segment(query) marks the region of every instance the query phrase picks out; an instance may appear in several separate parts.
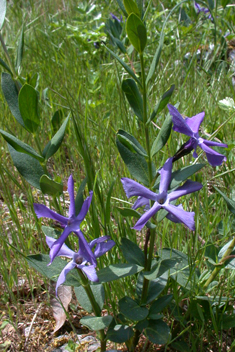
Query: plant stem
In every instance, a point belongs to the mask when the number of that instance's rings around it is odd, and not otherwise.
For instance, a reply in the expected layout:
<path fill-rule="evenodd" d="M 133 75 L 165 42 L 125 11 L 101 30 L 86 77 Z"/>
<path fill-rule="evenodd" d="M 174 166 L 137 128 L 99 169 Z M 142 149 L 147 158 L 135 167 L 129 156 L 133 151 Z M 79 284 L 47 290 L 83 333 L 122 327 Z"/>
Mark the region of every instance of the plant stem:
<path fill-rule="evenodd" d="M 11 61 L 7 48 L 1 34 L 0 35 L 0 41 L 1 43 L 6 57 L 9 65 L 10 67 L 10 69 L 13 75 L 14 81 L 15 79 L 15 84 L 18 91 L 19 93 L 20 89 L 20 86 L 18 82 L 17 81 L 17 75 L 15 71 L 14 66 Z"/>
<path fill-rule="evenodd" d="M 98 304 L 95 299 L 94 295 L 92 291 L 88 280 L 80 269 L 78 269 L 78 272 L 81 279 L 82 285 L 85 290 L 90 302 L 91 303 L 94 314 L 98 317 L 101 317 L 101 310 Z M 99 331 L 99 337 L 101 344 L 101 352 L 107 351 L 106 350 L 106 343 L 104 329 L 100 330 Z"/>
<path fill-rule="evenodd" d="M 230 255 L 233 250 L 235 246 L 235 236 L 234 238 L 230 244 L 228 248 L 221 259 L 220 263 L 217 264 L 216 268 L 215 268 L 206 282 L 204 286 L 204 290 L 205 288 L 206 290 L 209 285 L 215 278 L 220 271 L 224 266 L 223 265 L 226 260 L 230 259 Z"/>

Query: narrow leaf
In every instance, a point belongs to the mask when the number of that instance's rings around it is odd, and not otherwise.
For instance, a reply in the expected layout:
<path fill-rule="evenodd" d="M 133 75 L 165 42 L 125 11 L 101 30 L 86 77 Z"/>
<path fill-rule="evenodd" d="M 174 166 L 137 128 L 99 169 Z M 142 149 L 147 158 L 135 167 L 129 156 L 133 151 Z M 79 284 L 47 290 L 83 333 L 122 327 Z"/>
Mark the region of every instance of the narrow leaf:
<path fill-rule="evenodd" d="M 152 146 L 151 151 L 151 157 L 153 157 L 158 151 L 162 149 L 167 142 L 171 133 L 172 121 L 172 120 L 171 116 L 168 116 L 165 120 Z"/>
<path fill-rule="evenodd" d="M 0 132 L 6 141 L 17 151 L 23 153 L 25 153 L 42 162 L 44 161 L 44 158 L 35 151 L 32 147 L 25 143 L 21 141 L 17 138 L 10 134 L 0 129 Z"/>
<path fill-rule="evenodd" d="M 1 30 L 5 19 L 6 9 L 6 0 L 0 0 L 0 30 Z"/>
<path fill-rule="evenodd" d="M 26 84 L 20 89 L 18 100 L 19 98 L 19 106 L 20 112 L 24 122 L 25 127 L 29 132 L 34 133 L 35 133 L 40 123 L 40 120 L 38 114 L 38 92 L 31 86 L 27 84 Z"/>
<path fill-rule="evenodd" d="M 135 152 L 145 157 L 147 157 L 148 156 L 146 151 L 145 150 L 137 140 L 130 134 L 125 131 L 120 129 L 117 133 L 117 137 L 123 145 L 127 147 L 131 152 L 135 153 Z"/>
<path fill-rule="evenodd" d="M 14 165 L 22 176 L 24 177 L 29 184 L 38 189 L 40 189 L 40 179 L 41 177 L 45 172 L 40 164 L 38 160 L 31 156 L 17 151 L 9 144 L 8 143 L 8 148 L 12 158 Z"/>
<path fill-rule="evenodd" d="M 128 17 L 128 15 L 122 2 L 122 0 L 116 0 L 120 8 L 125 16 Z"/>
<path fill-rule="evenodd" d="M 122 89 L 124 92 L 128 101 L 136 116 L 142 121 L 143 121 L 143 102 L 142 97 L 134 80 L 132 79 L 124 79 L 122 83 Z"/>
<path fill-rule="evenodd" d="M 151 115 L 150 120 L 151 122 L 155 117 L 155 116 L 163 110 L 168 103 L 170 99 L 171 95 L 172 95 L 175 88 L 175 85 L 171 85 L 171 86 L 162 96 L 156 107 L 154 109 Z"/>
<path fill-rule="evenodd" d="M 231 213 L 232 212 L 234 215 L 235 213 L 235 201 L 229 198 L 221 191 L 216 187 L 214 185 L 214 187 L 219 194 L 223 197 L 227 204 L 227 206 Z"/>
<path fill-rule="evenodd" d="M 63 140 L 65 133 L 66 128 L 69 120 L 69 116 L 68 116 L 63 123 L 60 128 L 57 132 L 48 143 L 44 149 L 42 154 L 46 158 L 44 159 L 49 159 L 50 157 L 54 155 L 59 148 Z"/>
<path fill-rule="evenodd" d="M 105 220 L 106 224 L 109 224 L 110 220 L 111 213 L 110 210 L 110 203 L 113 187 L 115 183 L 115 181 L 113 181 L 110 187 L 109 191 L 107 195 L 105 210 Z"/>
<path fill-rule="evenodd" d="M 43 194 L 47 194 L 53 196 L 55 196 L 63 193 L 63 184 L 61 184 L 53 180 L 46 175 L 42 175 L 40 179 L 40 187 Z"/>
<path fill-rule="evenodd" d="M 18 98 L 18 91 L 14 81 L 13 80 L 10 74 L 3 72 L 1 78 L 1 84 L 3 93 L 11 112 L 19 124 L 20 123 L 25 129 L 25 125 L 19 109 Z"/>
<path fill-rule="evenodd" d="M 16 70 L 19 71 L 19 67 L 20 68 L 23 56 L 24 40 L 24 26 L 23 24 L 22 29 L 20 35 L 19 41 L 17 49 L 17 55 L 16 66 Z"/>
<path fill-rule="evenodd" d="M 11 69 L 9 67 L 0 57 L 0 65 L 3 67 L 12 75 Z"/>
<path fill-rule="evenodd" d="M 134 72 L 120 57 L 111 50 L 105 45 L 104 45 L 105 47 L 116 60 L 118 60 L 118 61 L 123 67 L 130 76 L 141 86 L 142 86 L 140 81 L 136 76 Z"/>
<path fill-rule="evenodd" d="M 143 53 L 145 47 L 147 42 L 147 34 L 146 29 L 144 24 L 141 20 L 136 14 L 132 13 L 131 13 L 128 18 L 127 20 L 126 27 L 127 34 L 130 41 L 138 53 Z"/>

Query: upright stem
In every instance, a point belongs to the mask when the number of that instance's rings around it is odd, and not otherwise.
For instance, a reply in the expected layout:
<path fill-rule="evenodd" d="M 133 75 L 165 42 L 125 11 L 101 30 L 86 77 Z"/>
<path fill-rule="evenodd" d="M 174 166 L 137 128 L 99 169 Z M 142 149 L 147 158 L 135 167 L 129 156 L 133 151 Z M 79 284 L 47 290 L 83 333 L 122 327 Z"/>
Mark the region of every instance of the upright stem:
<path fill-rule="evenodd" d="M 230 244 L 228 248 L 221 259 L 220 263 L 217 264 L 217 265 L 206 282 L 204 286 L 204 289 L 208 289 L 207 288 L 211 282 L 212 282 L 223 267 L 224 262 L 229 259 L 230 259 L 230 255 L 233 250 L 235 246 L 235 236 L 234 238 Z"/>
<path fill-rule="evenodd" d="M 83 288 L 84 288 L 92 306 L 93 311 L 94 313 L 97 317 L 101 317 L 101 310 L 98 304 L 95 299 L 94 295 L 92 291 L 89 283 L 88 280 L 80 269 L 78 269 L 78 272 L 81 279 Z M 99 331 L 99 337 L 101 344 L 101 352 L 107 351 L 106 350 L 106 343 L 104 329 L 100 330 Z"/>

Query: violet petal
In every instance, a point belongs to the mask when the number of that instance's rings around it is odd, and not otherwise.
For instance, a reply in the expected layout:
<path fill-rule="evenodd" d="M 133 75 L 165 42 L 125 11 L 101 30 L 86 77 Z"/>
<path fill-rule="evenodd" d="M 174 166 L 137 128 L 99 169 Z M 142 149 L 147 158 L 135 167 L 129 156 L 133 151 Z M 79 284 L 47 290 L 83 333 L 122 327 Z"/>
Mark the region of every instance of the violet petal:
<path fill-rule="evenodd" d="M 123 185 L 124 190 L 128 198 L 132 197 L 133 196 L 139 196 L 152 200 L 156 200 L 156 194 L 157 193 L 153 192 L 144 186 L 133 180 L 128 178 L 122 178 L 121 181 Z"/>
<path fill-rule="evenodd" d="M 187 180 L 183 185 L 179 187 L 175 190 L 171 192 L 168 196 L 169 201 L 172 201 L 179 198 L 179 197 L 198 191 L 203 187 L 201 183 L 192 181 L 191 180 Z"/>
<path fill-rule="evenodd" d="M 137 230 L 141 230 L 147 222 L 148 221 L 161 209 L 161 205 L 156 202 L 149 210 L 144 213 L 136 223 L 133 229 Z"/>
<path fill-rule="evenodd" d="M 34 203 L 33 206 L 34 206 L 34 210 L 38 218 L 43 217 L 49 218 L 57 221 L 63 225 L 67 225 L 67 223 L 68 219 L 65 217 L 59 214 L 58 214 L 51 210 L 47 207 L 45 205 L 41 204 Z"/>
<path fill-rule="evenodd" d="M 170 204 L 164 205 L 166 206 L 162 207 L 174 216 L 181 222 L 185 224 L 189 229 L 194 231 L 195 230 L 195 226 L 194 217 L 195 213 L 193 212 L 188 212 L 174 205 L 169 203 Z"/>

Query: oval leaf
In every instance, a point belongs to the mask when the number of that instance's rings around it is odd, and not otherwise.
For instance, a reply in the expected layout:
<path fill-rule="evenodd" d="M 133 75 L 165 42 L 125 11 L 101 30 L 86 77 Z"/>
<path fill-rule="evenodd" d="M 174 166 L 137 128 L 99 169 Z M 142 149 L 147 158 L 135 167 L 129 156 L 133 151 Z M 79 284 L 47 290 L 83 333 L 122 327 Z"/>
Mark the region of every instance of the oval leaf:
<path fill-rule="evenodd" d="M 129 319 L 135 321 L 140 321 L 144 319 L 148 316 L 148 309 L 144 307 L 140 307 L 134 300 L 127 296 L 125 297 L 123 297 L 119 302 L 119 308 L 121 313 Z"/>
<path fill-rule="evenodd" d="M 151 150 L 151 154 L 152 158 L 159 150 L 161 150 L 168 140 L 169 137 L 171 133 L 172 121 L 172 120 L 171 116 L 168 116 L 165 120 L 152 146 Z"/>
<path fill-rule="evenodd" d="M 116 325 L 113 329 L 109 329 L 107 335 L 107 339 L 109 339 L 111 341 L 118 343 L 123 343 L 131 338 L 134 334 L 134 332 L 132 328 L 128 326 L 122 325 Z"/>
<path fill-rule="evenodd" d="M 113 281 L 118 279 L 121 278 L 133 275 L 143 270 L 143 267 L 135 264 L 114 264 L 116 265 L 111 265 L 100 270 L 99 270 L 97 274 L 99 279 L 99 282 L 102 283 Z"/>
<path fill-rule="evenodd" d="M 46 175 L 43 175 L 40 179 L 40 187 L 43 194 L 47 194 L 53 196 L 55 196 L 63 193 L 63 184 L 58 183 L 50 178 Z"/>
<path fill-rule="evenodd" d="M 145 330 L 145 334 L 150 341 L 155 344 L 166 344 L 169 340 L 171 336 L 170 331 L 170 330 L 167 324 L 161 320 L 150 320 L 149 323 L 148 327 Z"/>
<path fill-rule="evenodd" d="M 133 242 L 126 238 L 122 238 L 120 247 L 126 261 L 132 264 L 136 264 L 144 267 L 145 263 L 145 259 L 143 251 L 139 248 L 137 244 L 133 243 Z"/>
<path fill-rule="evenodd" d="M 132 79 L 127 79 L 122 81 L 122 89 L 124 92 L 128 101 L 136 116 L 142 121 L 143 121 L 143 101 L 137 86 L 134 80 Z"/>
<path fill-rule="evenodd" d="M 81 319 L 80 322 L 82 324 L 86 326 L 91 330 L 98 331 L 98 330 L 102 330 L 108 327 L 111 323 L 113 319 L 113 317 L 108 315 L 107 316 L 99 317 L 86 316 Z"/>
<path fill-rule="evenodd" d="M 130 41 L 138 53 L 142 53 L 143 52 L 147 42 L 147 34 L 146 29 L 144 24 L 141 20 L 136 14 L 132 13 L 131 13 L 128 18 L 127 20 L 126 27 L 127 34 Z"/>
<path fill-rule="evenodd" d="M 138 16 L 140 16 L 140 12 L 139 9 L 134 0 L 124 0 L 124 4 L 127 14 L 130 15 L 131 13 L 135 13 Z"/>
<path fill-rule="evenodd" d="M 25 127 L 29 132 L 34 133 L 35 133 L 40 123 L 40 120 L 38 114 L 38 94 L 36 90 L 31 86 L 27 84 L 25 84 L 20 90 L 18 99 L 19 101 L 19 106 L 20 112 L 24 122 Z"/>
<path fill-rule="evenodd" d="M 78 286 L 80 287 L 74 287 L 74 291 L 76 296 L 79 303 L 82 307 L 85 310 L 89 313 L 93 313 L 93 309 L 89 298 L 83 286 Z M 102 284 L 98 284 L 100 285 L 90 285 L 90 287 L 93 293 L 95 299 L 101 310 L 102 310 L 104 304 L 105 298 L 105 293 L 104 288 Z"/>

